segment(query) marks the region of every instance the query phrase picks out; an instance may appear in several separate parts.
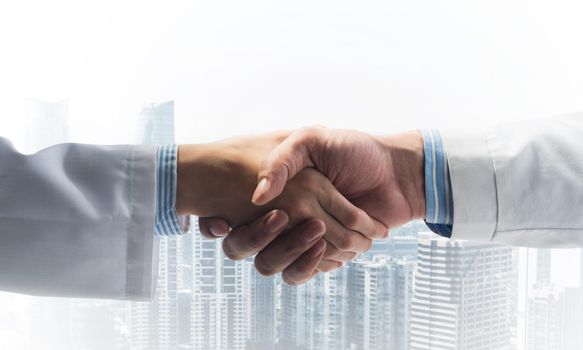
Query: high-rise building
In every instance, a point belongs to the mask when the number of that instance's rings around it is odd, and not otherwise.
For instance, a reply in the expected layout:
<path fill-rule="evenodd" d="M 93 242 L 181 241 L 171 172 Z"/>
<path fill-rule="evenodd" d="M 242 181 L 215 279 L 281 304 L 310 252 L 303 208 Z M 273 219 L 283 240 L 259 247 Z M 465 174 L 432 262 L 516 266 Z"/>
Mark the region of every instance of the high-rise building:
<path fill-rule="evenodd" d="M 245 266 L 245 304 L 248 329 L 247 334 L 246 350 L 273 350 L 276 340 L 276 278 L 262 276 L 255 270 L 253 260 L 250 259 L 244 262 Z"/>
<path fill-rule="evenodd" d="M 392 291 L 395 282 L 393 278 L 391 260 L 385 256 L 375 256 L 374 261 L 357 261 L 349 265 L 349 304 L 350 326 L 346 330 L 350 345 L 350 349 L 361 350 L 381 350 L 392 347 L 392 343 L 393 313 Z"/>
<path fill-rule="evenodd" d="M 376 255 L 382 255 L 384 256 L 389 255 L 389 250 L 391 249 L 390 240 L 391 239 L 386 239 L 382 240 L 374 240 L 372 245 L 368 251 L 361 254 L 360 257 L 367 259 L 371 259 Z"/>
<path fill-rule="evenodd" d="M 581 332 L 581 326 L 583 323 L 583 290 L 579 288 L 567 288 L 550 285 L 535 284 L 529 295 L 528 306 L 528 318 L 527 323 L 528 341 L 527 345 L 529 350 L 575 350 L 580 349 L 583 342 L 583 332 Z"/>
<path fill-rule="evenodd" d="M 551 266 L 551 249 L 539 248 L 541 249 L 537 249 L 537 253 L 536 276 L 536 283 L 540 285 L 546 285 L 550 284 Z"/>
<path fill-rule="evenodd" d="M 131 303 L 131 308 L 129 324 L 131 348 L 137 350 L 170 350 L 178 347 L 178 275 L 178 263 L 180 259 L 178 252 L 178 240 L 174 237 L 161 237 L 158 242 L 159 246 L 159 264 L 158 277 L 155 287 L 155 294 L 153 300 L 147 303 Z M 145 106 L 140 113 L 137 126 L 137 142 L 144 144 L 166 144 L 174 142 L 174 104 L 172 100 L 161 104 L 153 104 Z"/>
<path fill-rule="evenodd" d="M 190 349 L 191 339 L 191 320 L 193 316 L 191 313 L 191 304 L 193 296 L 193 264 L 194 234 L 192 230 L 188 234 L 174 237 L 173 238 L 177 240 L 176 244 L 178 261 L 177 272 L 178 304 L 178 330 L 177 328 L 178 346 L 181 349 Z"/>
<path fill-rule="evenodd" d="M 123 308 L 119 308 L 120 302 L 68 299 L 42 298 L 33 298 L 31 308 L 31 333 L 35 335 L 31 339 L 30 347 L 34 349 L 60 349 L 101 348 L 118 349 L 123 346 L 124 340 L 120 335 L 119 319 L 123 317 Z M 68 103 L 66 99 L 55 102 L 50 102 L 34 99 L 25 99 L 25 151 L 30 152 L 35 152 L 53 145 L 69 141 L 68 122 Z"/>
<path fill-rule="evenodd" d="M 371 260 L 359 260 L 348 264 L 348 313 L 351 317 L 345 324 L 346 348 L 356 350 L 395 349 L 394 350 L 408 349 L 408 334 L 410 307 L 413 291 L 413 284 L 415 261 L 407 258 L 399 259 L 394 259 L 387 256 L 377 255 Z"/>
<path fill-rule="evenodd" d="M 144 105 L 138 117 L 135 132 L 135 142 L 145 144 L 163 144 L 174 143 L 175 137 L 174 100 L 157 104 L 153 103 Z"/>
<path fill-rule="evenodd" d="M 528 341 L 528 350 L 559 350 L 560 326 L 559 322 L 557 322 L 560 318 L 560 299 L 561 289 L 555 286 L 543 285 L 535 285 L 530 292 L 528 303 L 527 321 Z"/>
<path fill-rule="evenodd" d="M 409 350 L 409 332 L 411 305 L 413 296 L 414 280 L 414 274 L 416 266 L 416 259 L 406 258 L 393 260 L 392 268 L 393 290 L 391 297 L 393 313 L 392 318 L 392 322 L 393 326 L 391 330 L 392 334 L 392 349 L 397 350 Z"/>
<path fill-rule="evenodd" d="M 346 269 L 341 269 L 330 273 L 321 274 L 306 284 L 298 286 L 281 285 L 281 307 L 280 328 L 278 348 L 288 350 L 294 349 L 309 350 L 336 350 L 345 348 L 346 337 L 347 305 L 346 279 L 347 275 Z"/>
<path fill-rule="evenodd" d="M 310 286 L 314 283 L 314 279 L 305 284 L 295 287 L 297 288 L 289 287 L 285 284 L 281 286 L 281 302 L 280 323 L 278 349 L 283 350 L 289 349 L 292 350 L 306 350 L 310 349 L 312 332 L 311 313 Z"/>
<path fill-rule="evenodd" d="M 191 307 L 191 342 L 190 349 L 197 350 L 244 350 L 247 338 L 247 319 L 244 282 L 245 274 L 245 265 L 228 259 L 223 255 L 220 241 L 204 239 L 194 224 L 195 229 L 193 233 L 193 289 Z"/>
<path fill-rule="evenodd" d="M 449 240 L 435 236 L 419 238 L 417 268 L 415 279 L 414 295 L 411 307 L 411 320 L 409 344 L 410 349 L 418 350 L 427 349 L 449 349 L 453 350 L 470 349 L 510 349 L 510 322 L 511 318 L 510 287 L 512 268 L 512 257 L 511 248 L 492 244 L 483 244 Z"/>
<path fill-rule="evenodd" d="M 393 258 L 401 258 L 408 257 L 411 259 L 416 259 L 417 253 L 417 236 L 408 236 L 400 236 L 390 237 L 388 240 L 388 254 Z"/>
<path fill-rule="evenodd" d="M 559 339 L 560 350 L 580 350 L 583 343 L 583 333 L 580 328 L 583 324 L 583 288 L 563 288 L 563 292 L 561 296 L 561 305 L 562 313 L 560 321 L 560 325 L 562 332 L 560 340 Z"/>

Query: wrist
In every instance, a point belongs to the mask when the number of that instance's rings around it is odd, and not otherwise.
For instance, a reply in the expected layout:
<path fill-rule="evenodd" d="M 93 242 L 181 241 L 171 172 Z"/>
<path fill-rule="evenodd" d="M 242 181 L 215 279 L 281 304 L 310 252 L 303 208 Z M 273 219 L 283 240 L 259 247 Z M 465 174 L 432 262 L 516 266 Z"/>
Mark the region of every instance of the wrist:
<path fill-rule="evenodd" d="M 179 146 L 177 157 L 177 176 L 176 199 L 176 210 L 178 215 L 203 215 L 205 208 L 205 204 L 209 199 L 210 185 L 208 189 L 202 184 L 208 184 L 212 163 L 210 155 L 212 154 L 212 146 L 209 144 L 185 144 Z"/>
<path fill-rule="evenodd" d="M 397 185 L 408 204 L 411 212 L 411 219 L 421 219 L 425 217 L 426 206 L 425 199 L 424 156 L 423 139 L 421 134 L 418 130 L 415 130 L 393 135 L 377 137 L 377 140 L 382 144 L 390 165 L 394 174 Z"/>
<path fill-rule="evenodd" d="M 256 185 L 257 174 L 256 170 L 258 166 L 246 150 L 239 144 L 227 141 L 205 144 L 191 144 L 181 145 L 178 150 L 177 167 L 176 212 L 180 215 L 194 215 L 208 217 L 222 217 L 236 223 L 257 213 L 259 209 L 251 204 L 251 196 Z"/>

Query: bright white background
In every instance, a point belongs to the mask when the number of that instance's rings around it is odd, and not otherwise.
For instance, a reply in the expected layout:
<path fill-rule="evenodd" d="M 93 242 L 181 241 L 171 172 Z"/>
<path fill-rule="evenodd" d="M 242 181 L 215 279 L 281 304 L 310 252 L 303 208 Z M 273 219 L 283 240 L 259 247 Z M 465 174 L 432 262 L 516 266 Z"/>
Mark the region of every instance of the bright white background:
<path fill-rule="evenodd" d="M 175 101 L 179 142 L 201 142 L 238 134 L 317 124 L 384 133 L 423 126 L 479 128 L 484 124 L 539 117 L 583 109 L 583 2 L 574 0 L 524 1 L 500 0 L 310 1 L 162 1 L 158 2 L 101 0 L 96 2 L 54 1 L 5 1 L 0 4 L 0 133 L 22 146 L 24 97 L 52 100 L 68 98 L 71 136 L 74 141 L 98 143 L 131 143 L 135 118 L 143 103 L 171 99 Z M 560 251 L 553 254 L 553 280 L 562 285 L 577 285 L 576 252 Z M 1 310 L 17 309 L 20 305 L 5 298 L 0 303 Z"/>

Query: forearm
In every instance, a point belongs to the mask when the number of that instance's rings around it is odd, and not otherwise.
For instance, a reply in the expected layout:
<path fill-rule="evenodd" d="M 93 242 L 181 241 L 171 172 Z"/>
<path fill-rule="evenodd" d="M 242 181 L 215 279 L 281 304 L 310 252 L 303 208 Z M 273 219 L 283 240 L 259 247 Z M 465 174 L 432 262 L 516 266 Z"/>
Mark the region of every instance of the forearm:
<path fill-rule="evenodd" d="M 151 292 L 154 237 L 152 233 L 155 189 L 155 163 L 156 147 L 147 145 L 133 146 L 105 146 L 74 144 L 56 145 L 30 155 L 21 154 L 5 139 L 0 138 L 0 212 L 0 255 L 2 262 L 0 290 L 37 295 L 131 299 L 147 299 Z"/>

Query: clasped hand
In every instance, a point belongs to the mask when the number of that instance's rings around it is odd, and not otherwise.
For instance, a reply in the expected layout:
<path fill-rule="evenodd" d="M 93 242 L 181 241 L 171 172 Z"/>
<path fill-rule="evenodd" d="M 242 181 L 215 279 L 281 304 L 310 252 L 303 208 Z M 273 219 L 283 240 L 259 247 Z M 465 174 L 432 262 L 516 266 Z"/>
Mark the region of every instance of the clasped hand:
<path fill-rule="evenodd" d="M 178 152 L 177 195 L 176 207 L 179 214 L 198 215 L 201 234 L 210 238 L 224 237 L 223 250 L 229 258 L 239 260 L 255 255 L 255 267 L 262 275 L 271 275 L 281 272 L 284 280 L 290 284 L 301 284 L 312 278 L 318 271 L 325 272 L 333 270 L 370 248 L 373 239 L 387 238 L 389 229 L 424 215 L 423 158 L 422 138 L 417 131 L 386 137 L 375 137 L 360 132 L 313 127 L 291 132 L 280 132 L 250 137 L 240 137 L 203 145 L 181 145 Z"/>

